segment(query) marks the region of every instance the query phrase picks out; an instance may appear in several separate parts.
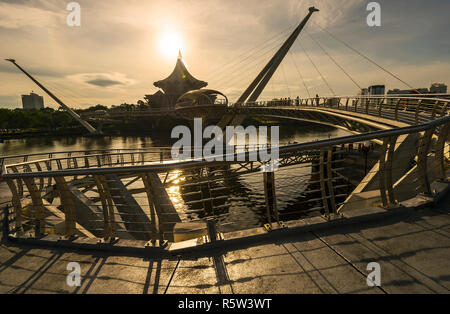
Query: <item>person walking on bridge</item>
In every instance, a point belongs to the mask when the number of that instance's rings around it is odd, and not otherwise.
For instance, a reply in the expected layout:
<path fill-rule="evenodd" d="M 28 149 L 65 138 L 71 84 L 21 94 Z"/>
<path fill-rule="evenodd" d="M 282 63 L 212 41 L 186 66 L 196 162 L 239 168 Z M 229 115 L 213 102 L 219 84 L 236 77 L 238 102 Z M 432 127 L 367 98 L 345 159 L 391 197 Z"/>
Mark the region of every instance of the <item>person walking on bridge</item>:
<path fill-rule="evenodd" d="M 319 101 L 320 99 L 318 94 L 316 94 L 316 105 L 319 106 Z"/>

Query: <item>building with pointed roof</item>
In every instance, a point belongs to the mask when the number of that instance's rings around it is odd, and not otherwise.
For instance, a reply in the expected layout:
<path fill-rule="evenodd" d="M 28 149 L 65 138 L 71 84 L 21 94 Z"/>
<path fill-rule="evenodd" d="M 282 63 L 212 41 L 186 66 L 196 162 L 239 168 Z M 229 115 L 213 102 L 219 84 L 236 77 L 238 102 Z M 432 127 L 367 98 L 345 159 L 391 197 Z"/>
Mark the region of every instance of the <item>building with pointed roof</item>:
<path fill-rule="evenodd" d="M 160 88 L 163 92 L 159 91 L 152 95 L 146 95 L 145 98 L 151 107 L 161 107 L 174 106 L 179 97 L 187 92 L 206 87 L 209 83 L 197 79 L 189 73 L 182 59 L 181 51 L 180 50 L 174 70 L 166 79 L 155 82 L 153 86 Z"/>

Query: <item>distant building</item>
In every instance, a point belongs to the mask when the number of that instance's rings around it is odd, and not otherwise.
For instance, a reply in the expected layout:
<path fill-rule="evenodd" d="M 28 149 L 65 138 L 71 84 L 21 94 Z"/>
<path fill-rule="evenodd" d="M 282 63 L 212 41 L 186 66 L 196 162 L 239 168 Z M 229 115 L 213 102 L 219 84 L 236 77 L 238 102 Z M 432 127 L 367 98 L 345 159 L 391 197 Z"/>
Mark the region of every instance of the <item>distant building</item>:
<path fill-rule="evenodd" d="M 30 95 L 21 95 L 22 99 L 23 109 L 28 110 L 39 110 L 44 108 L 44 101 L 43 97 L 36 94 L 32 92 Z"/>
<path fill-rule="evenodd" d="M 425 94 L 429 93 L 429 90 L 426 88 L 416 88 L 418 89 L 408 90 L 404 90 L 396 89 L 390 90 L 386 93 L 389 95 L 401 95 L 420 94 Z"/>
<path fill-rule="evenodd" d="M 368 94 L 371 95 L 384 95 L 385 93 L 385 85 L 371 85 L 373 86 L 369 86 L 368 90 Z"/>
<path fill-rule="evenodd" d="M 368 96 L 375 95 L 384 95 L 385 93 L 385 85 L 373 85 L 366 88 L 361 89 L 360 94 L 361 96 L 365 96 L 368 98 L 363 98 L 361 101 L 361 105 L 365 105 L 369 103 L 369 99 Z"/>
<path fill-rule="evenodd" d="M 443 83 L 433 83 L 430 88 L 430 93 L 434 93 L 445 94 L 447 93 L 447 85 L 446 85 Z"/>
<path fill-rule="evenodd" d="M 448 86 L 443 83 L 433 83 L 430 88 L 430 89 L 425 88 L 421 88 L 406 90 L 394 89 L 387 92 L 388 95 L 401 95 L 422 94 L 435 93 L 442 94 L 446 94 L 447 92 L 447 87 Z"/>

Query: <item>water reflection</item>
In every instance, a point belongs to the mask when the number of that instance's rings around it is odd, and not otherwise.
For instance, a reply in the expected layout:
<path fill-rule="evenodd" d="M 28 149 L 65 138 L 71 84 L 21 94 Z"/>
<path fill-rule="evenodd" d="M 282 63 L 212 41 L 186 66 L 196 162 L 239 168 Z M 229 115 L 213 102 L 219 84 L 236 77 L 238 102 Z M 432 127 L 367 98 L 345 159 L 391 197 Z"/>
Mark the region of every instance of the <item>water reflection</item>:
<path fill-rule="evenodd" d="M 161 177 L 162 181 L 172 182 L 167 189 L 168 196 L 183 220 L 189 220 L 215 216 L 224 231 L 260 226 L 267 222 L 262 173 L 254 173 L 237 176 L 231 172 L 220 169 L 208 168 L 209 173 L 206 177 L 213 180 L 205 183 L 205 174 L 189 171 L 178 171 L 170 173 L 168 177 Z M 57 138 L 45 137 L 7 140 L 0 147 L 0 156 L 39 153 L 55 151 L 114 149 L 131 149 L 170 146 L 174 141 L 169 134 L 154 134 L 150 136 L 116 136 L 94 137 L 61 137 Z M 281 219 L 286 220 L 300 217 L 310 209 L 317 206 L 316 195 L 312 192 L 315 188 L 308 184 L 311 178 L 311 166 L 304 164 L 278 170 L 276 174 L 277 196 Z M 329 127 L 305 123 L 294 125 L 280 126 L 280 143 L 295 142 L 299 143 L 349 135 L 346 131 Z M 222 177 L 216 178 L 210 174 L 216 171 Z M 142 186 L 133 186 L 133 188 L 142 188 Z"/>

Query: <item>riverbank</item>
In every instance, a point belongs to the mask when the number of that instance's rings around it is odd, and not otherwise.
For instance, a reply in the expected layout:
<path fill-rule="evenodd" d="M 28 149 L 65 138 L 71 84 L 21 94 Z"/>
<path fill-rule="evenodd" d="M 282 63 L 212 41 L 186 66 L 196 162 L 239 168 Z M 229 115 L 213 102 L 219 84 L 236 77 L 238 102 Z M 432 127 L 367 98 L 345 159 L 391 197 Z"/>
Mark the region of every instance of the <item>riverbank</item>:
<path fill-rule="evenodd" d="M 63 137 L 68 136 L 81 136 L 86 135 L 86 130 L 81 127 L 76 127 L 72 128 L 66 128 L 51 130 L 45 129 L 41 130 L 37 129 L 19 130 L 16 130 L 0 133 L 0 139 L 2 140 L 19 139 L 26 138 L 41 137 L 50 136 L 54 137 L 59 136 Z"/>

